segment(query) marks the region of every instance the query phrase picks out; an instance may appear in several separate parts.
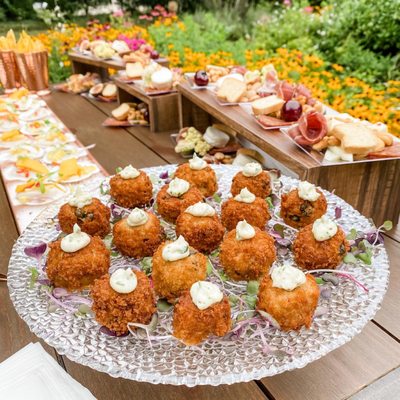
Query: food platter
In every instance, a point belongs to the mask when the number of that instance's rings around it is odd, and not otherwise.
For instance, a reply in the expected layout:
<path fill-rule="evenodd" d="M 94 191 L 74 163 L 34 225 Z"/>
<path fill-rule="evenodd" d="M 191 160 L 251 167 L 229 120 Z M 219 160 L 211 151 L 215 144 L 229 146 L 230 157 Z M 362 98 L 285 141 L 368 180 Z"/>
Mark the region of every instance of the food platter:
<path fill-rule="evenodd" d="M 124 337 L 117 337 L 103 334 L 100 326 L 91 315 L 76 315 L 61 308 L 50 312 L 47 292 L 41 289 L 38 283 L 31 285 L 31 269 L 35 264 L 35 259 L 26 255 L 25 248 L 54 240 L 60 235 L 56 217 L 60 204 L 49 207 L 32 222 L 17 241 L 13 249 L 8 271 L 8 284 L 11 298 L 17 311 L 34 333 L 71 360 L 117 377 L 147 382 L 190 386 L 230 384 L 258 379 L 301 367 L 321 357 L 352 339 L 376 313 L 387 289 L 389 274 L 389 261 L 383 244 L 373 245 L 371 266 L 361 263 L 345 264 L 340 267 L 343 272 L 348 272 L 368 290 L 363 290 L 351 280 L 341 279 L 338 285 L 328 284 L 331 298 L 321 298 L 319 306 L 326 310 L 315 318 L 310 329 L 288 332 L 280 331 L 250 312 L 250 317 L 236 319 L 232 326 L 233 333 L 221 338 L 212 337 L 198 346 L 186 346 L 171 336 L 171 310 L 158 313 L 158 322 L 150 337 L 139 331 Z M 334 194 L 324 191 L 328 204 L 328 214 L 337 221 L 348 234 L 353 228 L 360 232 L 369 232 L 376 229 L 371 222 Z M 228 198 L 231 179 L 239 170 L 236 166 L 214 165 L 219 185 L 218 198 L 206 199 L 219 211 L 221 202 Z M 224 292 L 239 296 L 246 293 L 246 283 L 223 280 L 218 273 L 218 255 L 210 255 L 211 267 L 208 279 L 219 285 Z M 155 192 L 168 181 L 177 166 L 161 166 L 144 169 L 152 180 Z M 114 253 L 111 259 L 111 269 L 126 266 L 140 268 L 140 262 Z M 283 176 L 274 183 L 274 194 L 287 191 L 299 182 L 295 179 Z M 108 187 L 106 182 L 101 190 L 93 188 L 95 194 L 105 203 L 110 204 L 110 197 L 103 191 Z M 275 203 L 268 228 L 279 222 L 279 203 Z M 291 253 L 282 254 L 278 251 L 277 264 L 288 260 L 293 263 Z M 162 221 L 167 237 L 173 237 L 173 226 Z M 238 306 L 232 306 L 232 313 L 236 316 L 247 309 L 238 310 Z M 287 239 L 292 239 L 296 231 L 287 228 Z M 38 262 L 44 266 L 44 259 Z"/>

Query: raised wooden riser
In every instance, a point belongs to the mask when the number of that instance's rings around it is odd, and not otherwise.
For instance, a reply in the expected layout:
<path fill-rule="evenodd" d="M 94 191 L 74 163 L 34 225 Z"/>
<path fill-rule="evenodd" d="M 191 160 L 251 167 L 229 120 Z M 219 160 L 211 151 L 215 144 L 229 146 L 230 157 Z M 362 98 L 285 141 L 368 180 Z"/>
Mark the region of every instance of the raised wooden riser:
<path fill-rule="evenodd" d="M 179 117 L 178 94 L 174 93 L 153 96 L 149 96 L 146 94 L 139 88 L 133 84 L 128 84 L 115 79 L 115 82 L 118 88 L 118 103 L 141 101 L 148 105 L 150 120 L 150 130 L 153 132 L 158 132 L 175 131 L 179 129 Z"/>
<path fill-rule="evenodd" d="M 177 87 L 180 94 L 179 103 L 180 112 L 179 117 L 180 127 L 193 126 L 202 131 L 215 121 L 223 123 L 233 129 L 275 160 L 284 165 L 302 180 L 306 180 L 335 193 L 354 207 L 362 214 L 373 219 L 376 225 L 380 225 L 386 220 L 391 220 L 395 224 L 399 222 L 400 206 L 400 160 L 384 160 L 341 165 L 323 166 L 307 155 L 289 140 L 284 134 L 277 130 L 271 131 L 264 131 L 247 113 L 237 106 L 220 106 L 208 90 L 200 91 L 191 90 L 187 84 L 182 84 Z"/>

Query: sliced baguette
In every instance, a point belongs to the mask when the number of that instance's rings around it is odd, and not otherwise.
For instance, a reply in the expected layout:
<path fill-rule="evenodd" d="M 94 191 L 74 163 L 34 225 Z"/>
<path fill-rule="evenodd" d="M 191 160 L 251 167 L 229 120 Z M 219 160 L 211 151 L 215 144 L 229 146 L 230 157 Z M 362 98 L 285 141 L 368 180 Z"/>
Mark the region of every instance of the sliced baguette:
<path fill-rule="evenodd" d="M 117 87 L 116 85 L 111 83 L 112 84 L 106 84 L 103 89 L 101 95 L 108 98 L 116 97 L 117 95 Z"/>
<path fill-rule="evenodd" d="M 257 115 L 265 115 L 270 114 L 274 112 L 280 111 L 282 107 L 285 102 L 284 100 L 275 95 L 270 95 L 272 96 L 263 97 L 256 100 L 251 103 L 252 109 L 254 114 Z"/>
<path fill-rule="evenodd" d="M 217 97 L 230 103 L 237 103 L 244 94 L 246 92 L 247 88 L 245 83 L 234 78 L 226 78 L 221 85 L 217 93 Z"/>
<path fill-rule="evenodd" d="M 114 118 L 119 121 L 122 121 L 127 119 L 130 110 L 130 106 L 126 103 L 122 103 L 118 108 L 114 109 L 111 113 Z"/>
<path fill-rule="evenodd" d="M 133 79 L 137 78 L 141 78 L 144 70 L 143 66 L 141 62 L 136 62 L 134 63 L 127 63 L 126 66 L 126 73 L 127 77 Z"/>

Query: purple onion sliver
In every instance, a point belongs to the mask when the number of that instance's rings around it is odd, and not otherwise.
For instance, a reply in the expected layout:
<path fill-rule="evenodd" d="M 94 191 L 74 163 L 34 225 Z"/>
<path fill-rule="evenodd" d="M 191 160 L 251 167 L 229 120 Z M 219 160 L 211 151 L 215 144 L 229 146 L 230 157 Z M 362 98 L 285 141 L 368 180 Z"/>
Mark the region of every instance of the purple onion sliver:
<path fill-rule="evenodd" d="M 291 241 L 288 239 L 283 238 L 279 237 L 277 239 L 276 237 L 276 242 L 281 246 L 285 247 L 289 247 L 291 245 Z"/>
<path fill-rule="evenodd" d="M 342 216 L 342 211 L 341 207 L 335 207 L 335 217 L 336 219 L 340 219 Z"/>
<path fill-rule="evenodd" d="M 38 279 L 37 282 L 42 285 L 51 286 L 51 281 L 48 279 Z"/>
<path fill-rule="evenodd" d="M 276 194 L 272 194 L 270 195 L 272 202 L 273 206 L 275 207 L 279 204 L 279 200 L 280 201 L 278 196 Z"/>
<path fill-rule="evenodd" d="M 321 287 L 320 292 L 321 297 L 325 299 L 329 299 L 331 297 L 332 293 L 330 287 L 324 285 L 324 286 Z"/>
<path fill-rule="evenodd" d="M 167 179 L 169 176 L 168 171 L 163 171 L 165 172 L 160 173 L 159 178 L 162 179 Z"/>
<path fill-rule="evenodd" d="M 60 298 L 65 297 L 69 295 L 69 293 L 66 289 L 62 288 L 54 288 L 52 294 L 55 298 L 59 299 Z"/>
<path fill-rule="evenodd" d="M 37 245 L 28 247 L 25 247 L 24 252 L 28 257 L 30 257 L 38 259 L 44 254 L 47 248 L 47 244 L 43 242 L 42 242 Z"/>
<path fill-rule="evenodd" d="M 279 247 L 277 251 L 280 256 L 284 256 L 288 254 L 289 250 L 288 248 L 284 247 Z"/>
<path fill-rule="evenodd" d="M 116 337 L 125 337 L 129 335 L 129 332 L 118 336 L 115 331 L 113 331 L 104 326 L 100 326 L 102 327 L 99 329 L 100 332 L 109 336 Z"/>

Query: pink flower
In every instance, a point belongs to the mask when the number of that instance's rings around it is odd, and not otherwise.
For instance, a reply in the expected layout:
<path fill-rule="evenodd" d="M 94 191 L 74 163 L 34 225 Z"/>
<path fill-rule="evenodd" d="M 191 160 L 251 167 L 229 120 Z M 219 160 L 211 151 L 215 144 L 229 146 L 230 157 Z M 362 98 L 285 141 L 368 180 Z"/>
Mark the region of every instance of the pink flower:
<path fill-rule="evenodd" d="M 311 6 L 308 6 L 304 7 L 303 11 L 307 13 L 312 13 L 313 11 L 313 7 Z"/>
<path fill-rule="evenodd" d="M 115 11 L 114 10 L 113 17 L 123 17 L 124 15 L 123 11 L 120 9 Z"/>
<path fill-rule="evenodd" d="M 291 0 L 284 0 L 283 3 L 284 5 L 290 7 L 292 4 Z"/>

